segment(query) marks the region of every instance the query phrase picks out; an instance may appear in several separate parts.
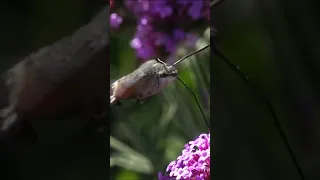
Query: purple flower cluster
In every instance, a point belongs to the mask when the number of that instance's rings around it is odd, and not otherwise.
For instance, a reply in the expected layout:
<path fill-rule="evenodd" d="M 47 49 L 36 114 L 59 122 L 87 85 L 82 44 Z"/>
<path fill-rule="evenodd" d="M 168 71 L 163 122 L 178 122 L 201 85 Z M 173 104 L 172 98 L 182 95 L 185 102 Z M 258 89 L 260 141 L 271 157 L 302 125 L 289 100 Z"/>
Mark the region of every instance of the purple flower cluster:
<path fill-rule="evenodd" d="M 188 47 L 194 47 L 197 38 L 197 34 L 187 33 L 195 22 L 202 21 L 206 21 L 209 25 L 210 4 L 209 0 L 165 0 L 125 0 L 124 3 L 127 9 L 131 11 L 137 21 L 136 32 L 130 44 L 133 49 L 135 49 L 137 56 L 143 61 L 166 54 L 167 55 L 175 51 L 177 45 L 183 41 L 188 42 Z M 110 21 L 112 27 L 117 28 L 122 21 L 119 16 L 112 14 Z"/>
<path fill-rule="evenodd" d="M 185 149 L 183 150 L 181 155 L 176 160 L 171 162 L 168 166 L 166 170 L 166 175 L 162 175 L 161 171 L 158 175 L 158 180 L 168 180 L 172 179 L 185 180 L 210 180 L 210 133 L 208 134 L 201 134 L 196 140 L 192 141 L 185 145 Z"/>

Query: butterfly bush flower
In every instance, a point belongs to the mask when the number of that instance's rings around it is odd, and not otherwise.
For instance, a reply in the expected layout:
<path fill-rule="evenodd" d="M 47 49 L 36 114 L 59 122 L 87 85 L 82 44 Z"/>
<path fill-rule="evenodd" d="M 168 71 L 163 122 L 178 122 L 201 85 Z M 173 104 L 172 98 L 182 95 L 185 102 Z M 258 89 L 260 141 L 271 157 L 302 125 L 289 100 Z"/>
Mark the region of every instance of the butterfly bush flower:
<path fill-rule="evenodd" d="M 186 42 L 188 47 L 193 48 L 198 37 L 196 33 L 188 33 L 193 24 L 202 21 L 209 23 L 207 16 L 210 14 L 210 0 L 174 0 L 176 1 L 168 0 L 124 0 L 124 5 L 132 14 L 136 20 L 136 32 L 130 43 L 131 47 L 135 50 L 137 57 L 143 61 L 165 54 L 169 55 L 176 50 L 178 44 L 183 41 Z M 110 21 L 111 27 L 118 28 L 122 22 L 122 18 L 116 14 L 111 14 Z M 110 2 L 114 7 L 115 3 L 111 0 Z"/>
<path fill-rule="evenodd" d="M 170 163 L 167 167 L 165 175 L 160 172 L 158 174 L 158 180 L 169 180 L 173 179 L 182 180 L 210 180 L 210 133 L 207 134 L 201 134 L 199 137 L 185 145 L 185 149 L 183 150 L 181 155 L 175 160 Z"/>

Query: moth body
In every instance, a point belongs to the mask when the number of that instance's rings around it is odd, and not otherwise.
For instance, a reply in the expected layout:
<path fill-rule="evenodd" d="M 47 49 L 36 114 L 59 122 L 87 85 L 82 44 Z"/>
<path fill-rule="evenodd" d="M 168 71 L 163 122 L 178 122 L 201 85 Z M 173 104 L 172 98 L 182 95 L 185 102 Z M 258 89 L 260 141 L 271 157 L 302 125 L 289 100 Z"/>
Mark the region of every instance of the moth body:
<path fill-rule="evenodd" d="M 178 73 L 175 67 L 166 65 L 165 63 L 160 60 L 149 60 L 141 65 L 138 69 L 114 82 L 111 86 L 110 95 L 110 104 L 114 103 L 121 99 L 132 99 L 143 100 L 147 98 L 160 92 L 169 83 L 176 79 Z"/>

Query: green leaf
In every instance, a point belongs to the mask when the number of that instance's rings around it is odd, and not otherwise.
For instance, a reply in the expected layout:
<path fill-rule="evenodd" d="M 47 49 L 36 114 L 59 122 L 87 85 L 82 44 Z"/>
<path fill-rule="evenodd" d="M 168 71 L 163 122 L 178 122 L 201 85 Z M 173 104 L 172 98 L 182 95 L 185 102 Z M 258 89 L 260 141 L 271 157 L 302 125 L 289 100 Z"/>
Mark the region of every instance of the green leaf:
<path fill-rule="evenodd" d="M 110 167 L 117 165 L 118 166 L 135 171 L 148 174 L 153 172 L 153 166 L 149 159 L 144 156 L 141 154 L 135 151 L 128 146 L 123 143 L 115 138 L 110 136 L 110 147 L 118 151 L 118 153 L 116 153 L 110 157 Z"/>

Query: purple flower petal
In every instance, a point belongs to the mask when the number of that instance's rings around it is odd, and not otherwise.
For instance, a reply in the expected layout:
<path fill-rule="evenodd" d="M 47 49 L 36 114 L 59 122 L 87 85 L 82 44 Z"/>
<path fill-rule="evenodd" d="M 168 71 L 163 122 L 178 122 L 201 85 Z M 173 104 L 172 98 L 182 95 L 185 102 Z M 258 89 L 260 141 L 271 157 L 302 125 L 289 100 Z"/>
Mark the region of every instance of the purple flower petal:
<path fill-rule="evenodd" d="M 185 37 L 185 33 L 182 29 L 178 28 L 174 30 L 173 33 L 173 37 L 177 40 L 183 40 Z"/>
<path fill-rule="evenodd" d="M 131 42 L 130 44 L 132 48 L 137 49 L 141 48 L 142 46 L 142 44 L 139 38 L 134 38 Z"/>
<path fill-rule="evenodd" d="M 188 11 L 188 13 L 194 20 L 198 20 L 201 16 L 203 6 L 203 2 L 201 1 L 194 1 L 190 7 Z"/>

